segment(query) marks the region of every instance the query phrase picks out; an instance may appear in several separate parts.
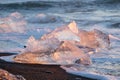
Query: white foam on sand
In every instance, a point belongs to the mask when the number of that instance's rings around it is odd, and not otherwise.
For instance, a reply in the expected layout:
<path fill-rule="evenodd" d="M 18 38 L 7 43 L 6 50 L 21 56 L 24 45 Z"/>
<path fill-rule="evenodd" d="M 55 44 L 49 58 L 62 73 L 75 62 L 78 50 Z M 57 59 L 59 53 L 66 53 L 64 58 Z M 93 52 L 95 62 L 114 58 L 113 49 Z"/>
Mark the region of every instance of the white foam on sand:
<path fill-rule="evenodd" d="M 92 72 L 78 71 L 77 69 L 73 68 L 68 68 L 64 66 L 61 66 L 62 69 L 66 70 L 66 72 L 76 75 L 77 75 L 88 78 L 100 80 L 119 80 L 117 78 L 113 76 L 105 75 L 97 73 Z"/>
<path fill-rule="evenodd" d="M 10 55 L 12 56 L 4 56 L 0 57 L 0 59 L 4 60 L 8 62 L 14 62 L 13 57 L 15 57 L 15 55 Z"/>

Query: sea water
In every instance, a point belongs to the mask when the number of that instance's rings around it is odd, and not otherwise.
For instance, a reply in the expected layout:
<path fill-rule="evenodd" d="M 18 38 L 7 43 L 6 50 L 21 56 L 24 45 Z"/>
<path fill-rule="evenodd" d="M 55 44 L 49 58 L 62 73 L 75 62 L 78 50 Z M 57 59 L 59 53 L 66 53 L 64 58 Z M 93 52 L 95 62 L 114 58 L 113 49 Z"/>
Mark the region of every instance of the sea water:
<path fill-rule="evenodd" d="M 71 22 L 72 21 L 76 21 L 77 24 L 80 29 L 88 30 L 88 31 L 93 29 L 95 28 L 100 30 L 108 34 L 111 34 L 115 36 L 120 38 L 120 1 L 118 0 L 0 0 L 0 25 L 3 24 L 0 27 L 0 52 L 13 52 L 20 53 L 26 44 L 27 41 L 30 36 L 34 36 L 38 40 L 42 35 L 50 32 L 56 28 L 62 26 Z M 93 76 L 95 78 L 103 80 L 107 79 L 110 80 L 120 79 L 120 48 L 120 41 L 118 40 L 111 40 L 111 46 L 110 50 L 105 50 L 101 51 L 96 54 L 92 55 L 91 57 L 93 64 L 89 66 L 74 65 L 70 67 L 61 66 L 67 71 L 73 74 L 89 77 Z M 9 58 L 6 59 L 9 60 Z M 24 23 L 26 24 L 21 24 Z"/>

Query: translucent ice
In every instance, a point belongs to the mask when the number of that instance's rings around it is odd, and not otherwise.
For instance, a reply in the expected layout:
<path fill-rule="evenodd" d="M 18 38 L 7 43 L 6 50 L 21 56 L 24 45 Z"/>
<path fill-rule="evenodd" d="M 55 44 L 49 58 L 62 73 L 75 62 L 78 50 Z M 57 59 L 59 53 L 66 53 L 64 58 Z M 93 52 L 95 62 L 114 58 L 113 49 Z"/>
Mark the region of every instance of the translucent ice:
<path fill-rule="evenodd" d="M 24 33 L 25 31 L 25 27 L 27 23 L 26 22 L 21 14 L 17 12 L 13 12 L 15 13 L 11 13 L 8 17 L 2 18 L 0 18 L 0 32 L 3 33 L 15 32 L 20 33 Z"/>

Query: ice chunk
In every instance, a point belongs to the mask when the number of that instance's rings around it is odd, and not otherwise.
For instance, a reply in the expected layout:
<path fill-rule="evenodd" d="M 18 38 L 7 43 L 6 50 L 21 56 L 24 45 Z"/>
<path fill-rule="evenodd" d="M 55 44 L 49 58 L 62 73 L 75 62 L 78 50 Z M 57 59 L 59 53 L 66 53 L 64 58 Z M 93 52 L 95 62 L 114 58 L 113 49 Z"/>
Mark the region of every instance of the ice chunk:
<path fill-rule="evenodd" d="M 74 21 L 72 22 L 68 25 L 68 26 L 71 31 L 77 34 L 78 34 L 78 29 L 77 25 L 75 21 Z"/>
<path fill-rule="evenodd" d="M 36 23 L 47 23 L 56 22 L 57 21 L 57 17 L 55 16 L 41 13 L 33 17 L 28 19 L 29 22 Z"/>
<path fill-rule="evenodd" d="M 83 64 L 91 64 L 91 60 L 89 56 L 90 55 L 85 54 L 84 51 L 79 48 L 70 42 L 68 41 L 64 41 L 58 49 L 54 52 L 52 57 L 54 61 L 55 60 L 57 63 L 62 64 L 74 64 L 78 58 L 79 60 L 80 58 L 80 63 Z"/>
<path fill-rule="evenodd" d="M 104 48 L 109 48 L 110 46 L 110 44 L 109 35 L 106 34 L 99 30 L 95 29 L 94 30 L 94 31 L 96 39 L 99 43 L 99 47 Z"/>
<path fill-rule="evenodd" d="M 3 80 L 25 80 L 22 76 L 18 75 L 14 75 L 10 73 L 9 72 L 2 69 L 0 69 L 0 79 Z"/>
<path fill-rule="evenodd" d="M 56 48 L 58 49 L 54 50 L 54 52 L 50 52 L 48 49 L 46 52 L 41 51 L 43 52 L 39 51 L 33 52 L 27 52 L 17 55 L 14 59 L 15 62 L 26 63 L 31 63 L 46 64 L 74 64 L 77 59 L 80 59 L 80 63 L 83 64 L 91 64 L 91 61 L 89 55 L 85 54 L 84 51 L 83 51 L 70 42 L 68 41 L 64 41 L 66 42 L 62 42 L 60 46 Z M 48 44 L 44 45 L 45 46 Z M 42 49 L 41 47 L 40 49 Z"/>
<path fill-rule="evenodd" d="M 32 35 L 28 40 L 27 45 L 25 46 L 27 46 L 24 51 L 25 52 L 40 52 L 38 53 L 47 52 L 51 52 L 55 50 L 60 44 L 60 41 L 58 39 L 54 38 L 52 38 L 44 40 L 36 40 Z"/>
<path fill-rule="evenodd" d="M 79 34 L 78 34 L 80 38 L 80 44 L 85 47 L 95 48 L 98 47 L 98 43 L 99 44 L 96 40 L 95 35 L 94 37 L 94 32 L 90 31 L 80 30 L 79 28 Z"/>
<path fill-rule="evenodd" d="M 23 19 L 23 15 L 18 12 L 14 12 L 10 14 L 9 17 L 13 18 L 22 19 Z"/>
<path fill-rule="evenodd" d="M 93 31 L 88 31 L 80 29 L 79 30 L 74 20 L 73 23 L 72 21 L 69 25 L 57 28 L 50 33 L 47 34 L 42 36 L 41 39 L 46 40 L 44 39 L 51 38 L 56 38 L 60 41 L 64 41 L 67 40 L 71 41 L 75 41 L 79 42 L 78 44 L 84 47 L 95 48 L 95 49 L 100 48 L 109 48 L 110 44 L 109 36 L 101 31 L 96 29 L 92 30 Z"/>
<path fill-rule="evenodd" d="M 66 26 L 61 27 L 56 29 L 50 33 L 43 36 L 38 40 L 37 40 L 32 36 L 29 38 L 26 46 L 27 46 L 24 51 L 23 54 L 19 55 L 16 56 L 15 61 L 18 60 L 16 61 L 24 62 L 24 61 L 32 63 L 49 63 L 49 60 L 54 63 L 54 62 L 58 64 L 72 64 L 76 63 L 87 64 L 91 64 L 91 60 L 89 55 L 90 55 L 92 50 L 92 54 L 96 48 L 104 48 L 108 47 L 106 45 L 109 44 L 109 40 L 107 34 L 104 33 L 98 30 L 89 31 L 81 30 L 83 29 L 78 29 L 75 22 L 73 20 L 73 22 Z M 30 59 L 32 59 L 33 58 L 32 62 Z M 105 47 L 103 46 L 105 45 L 107 47 Z M 24 57 L 24 58 L 22 57 L 23 55 Z M 107 43 L 105 44 L 103 43 Z M 50 59 L 47 59 L 48 58 Z"/>
<path fill-rule="evenodd" d="M 41 39 L 54 38 L 56 38 L 60 41 L 69 40 L 78 41 L 79 43 L 80 39 L 77 35 L 78 34 L 74 34 L 77 33 L 77 29 L 78 29 L 75 22 L 73 22 L 69 24 L 69 25 L 57 28 L 55 30 L 48 34 L 42 36 Z"/>
<path fill-rule="evenodd" d="M 79 34 L 78 34 L 80 38 L 80 44 L 83 46 L 93 48 L 104 48 L 102 49 L 106 48 L 109 48 L 110 44 L 109 36 L 101 31 L 96 29 L 92 30 L 93 31 L 89 31 L 81 30 L 79 28 Z"/>
<path fill-rule="evenodd" d="M 25 31 L 25 27 L 27 23 L 24 19 L 22 15 L 20 13 L 16 12 L 12 13 L 7 17 L 5 18 L 0 18 L 0 32 L 4 33 L 15 32 L 20 33 L 24 33 Z"/>
<path fill-rule="evenodd" d="M 19 54 L 12 59 L 16 62 L 22 63 L 26 63 L 39 64 L 56 64 L 55 61 L 52 60 L 50 56 L 51 55 L 46 55 L 45 53 L 35 52 L 31 53 L 25 53 Z"/>

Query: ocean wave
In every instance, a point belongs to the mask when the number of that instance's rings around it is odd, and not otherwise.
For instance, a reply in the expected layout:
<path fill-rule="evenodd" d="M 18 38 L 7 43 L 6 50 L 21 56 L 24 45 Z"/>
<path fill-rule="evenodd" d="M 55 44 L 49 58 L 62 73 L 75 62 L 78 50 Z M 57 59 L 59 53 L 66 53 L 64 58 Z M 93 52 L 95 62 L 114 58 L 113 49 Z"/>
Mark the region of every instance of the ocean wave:
<path fill-rule="evenodd" d="M 94 0 L 79 0 L 81 1 L 76 0 L 72 1 L 74 0 L 0 0 L 0 3 L 3 4 L 18 3 L 27 2 L 33 1 L 32 2 L 38 1 L 49 2 L 76 2 L 74 1 L 81 2 L 85 2 L 96 1 Z"/>
<path fill-rule="evenodd" d="M 109 2 L 109 4 L 120 3 L 120 0 L 95 0 L 95 2 L 100 3 L 104 3 L 108 4 Z"/>
<path fill-rule="evenodd" d="M 0 8 L 2 9 L 6 8 L 4 9 L 9 8 L 15 9 L 18 8 L 16 9 L 21 8 L 21 9 L 24 8 L 35 8 L 40 7 L 38 8 L 43 7 L 54 7 L 69 6 L 73 6 L 78 7 L 85 6 L 93 4 L 93 1 L 95 0 L 88 0 L 90 1 L 86 0 L 79 0 L 81 1 L 76 0 L 72 1 L 74 0 L 23 0 L 21 1 L 16 0 L 12 1 L 7 1 L 9 2 L 5 1 L 6 2 L 2 1 L 4 2 L 0 1 Z"/>
<path fill-rule="evenodd" d="M 31 8 L 44 7 L 49 7 L 53 6 L 48 3 L 40 2 L 22 2 L 20 3 L 12 3 L 4 4 L 0 4 L 0 8 L 3 9 L 18 9 L 21 8 L 19 9 Z"/>
<path fill-rule="evenodd" d="M 58 7 L 62 7 L 66 6 L 77 7 L 77 8 L 81 7 L 92 6 L 96 6 L 97 8 L 98 4 L 100 6 L 104 6 L 109 4 L 112 5 L 117 4 L 117 6 L 120 2 L 119 0 L 104 0 L 106 1 L 102 0 L 73 0 L 75 1 L 71 0 L 24 0 L 20 1 L 16 0 L 10 1 L 2 1 L 0 0 L 0 10 L 5 9 L 24 9 L 28 8 L 26 9 L 37 8 L 43 8 Z"/>

